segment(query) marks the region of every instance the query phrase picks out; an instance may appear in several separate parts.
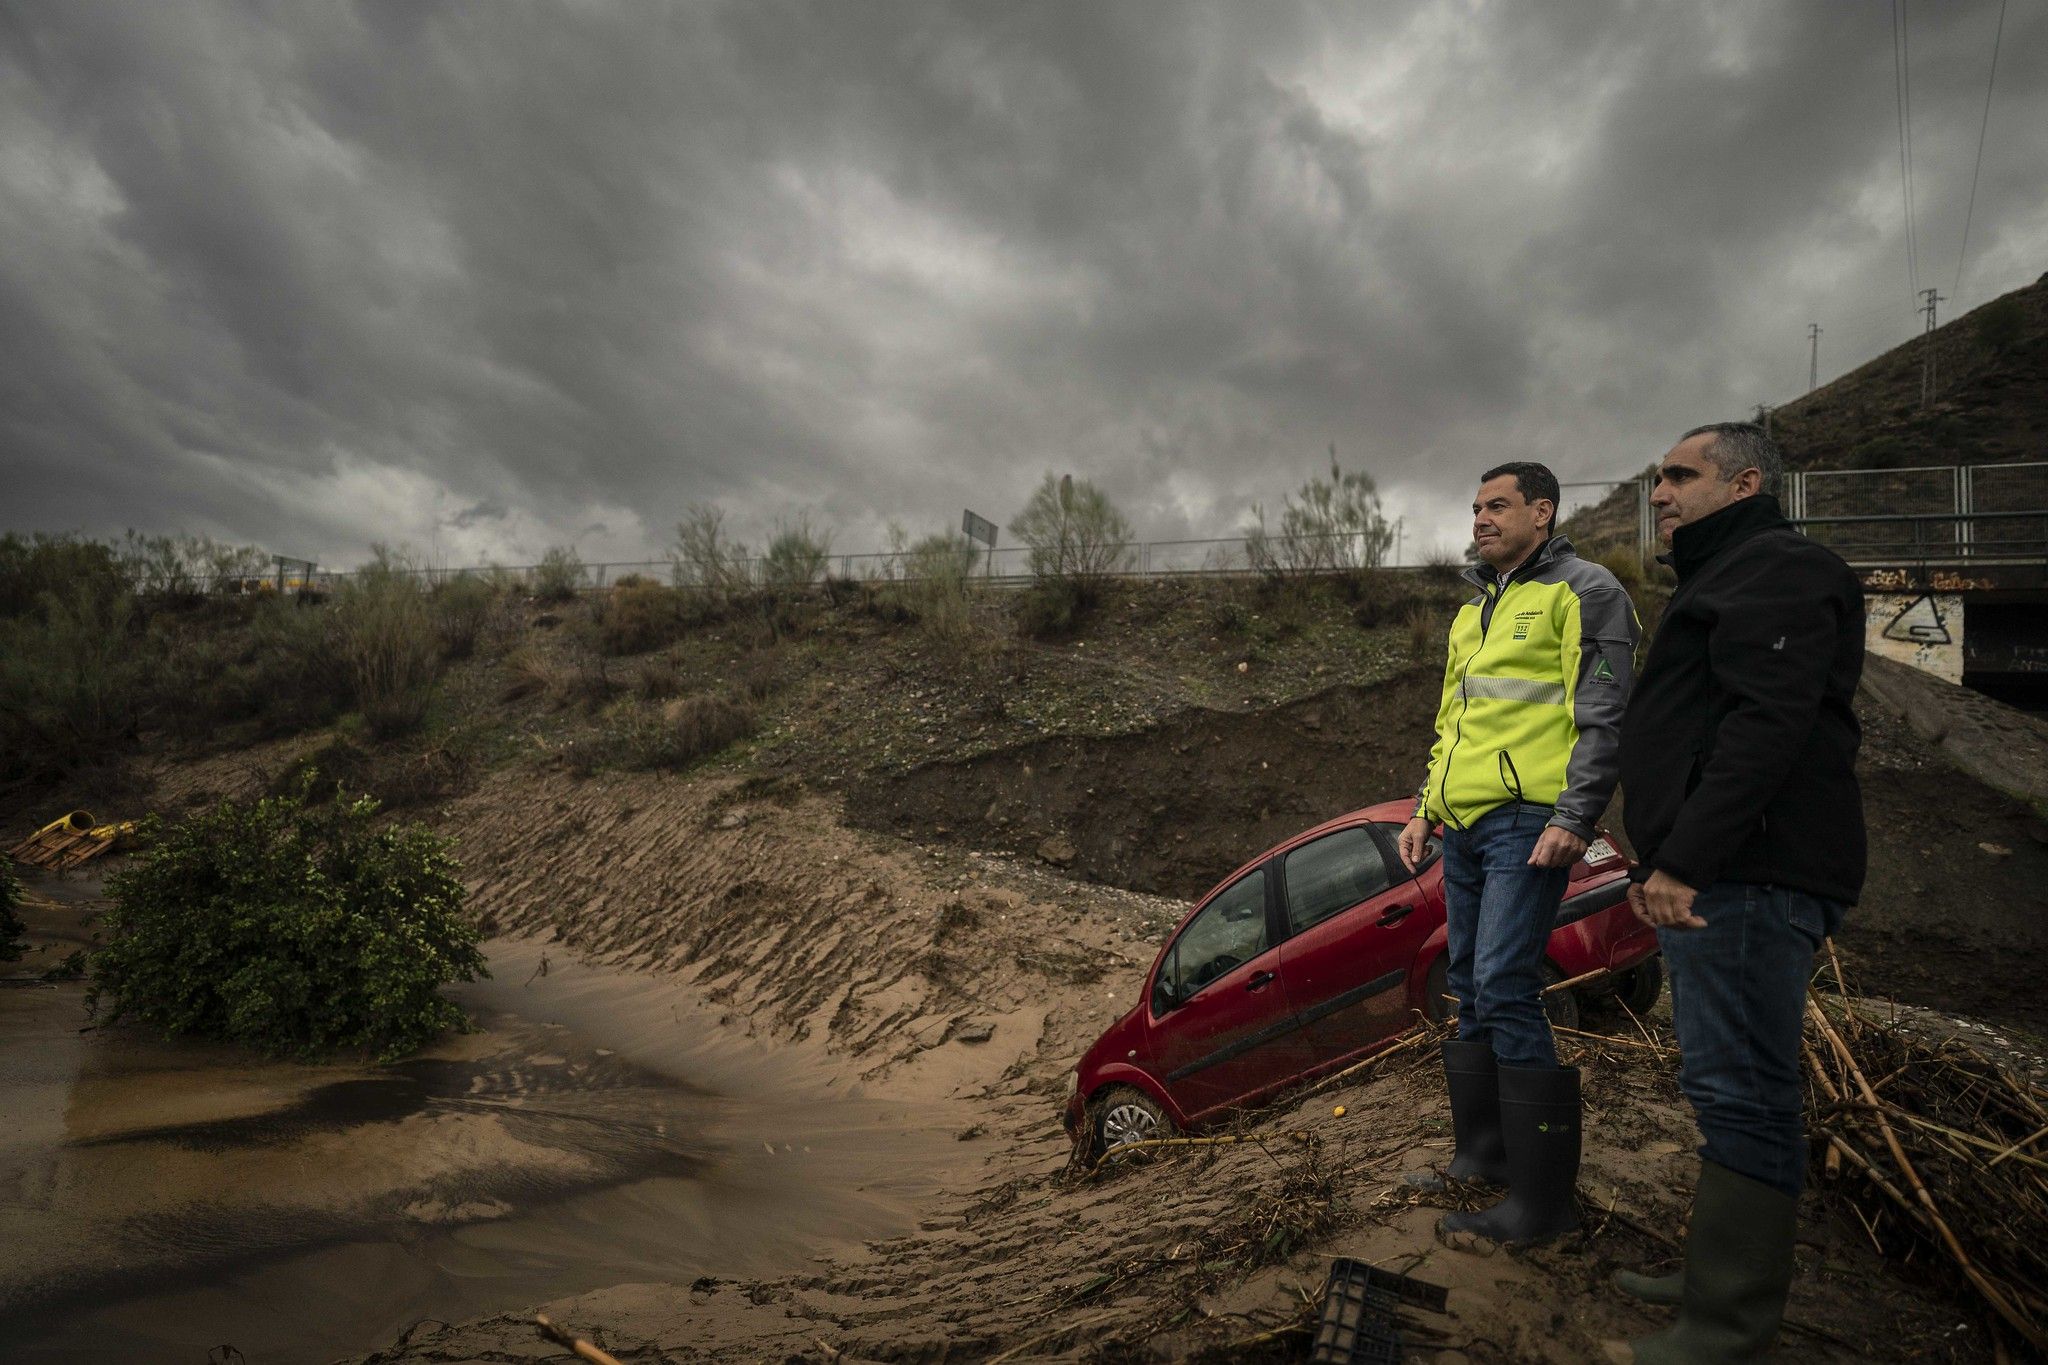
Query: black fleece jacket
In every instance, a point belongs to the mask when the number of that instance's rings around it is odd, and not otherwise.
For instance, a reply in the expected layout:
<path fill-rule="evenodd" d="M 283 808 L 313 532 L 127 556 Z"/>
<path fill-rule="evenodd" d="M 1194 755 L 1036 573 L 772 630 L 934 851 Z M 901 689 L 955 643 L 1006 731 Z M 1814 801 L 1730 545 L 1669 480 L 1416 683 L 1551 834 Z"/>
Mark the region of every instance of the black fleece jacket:
<path fill-rule="evenodd" d="M 1643 870 L 1661 869 L 1697 890 L 1718 881 L 1786 886 L 1849 905 L 1858 899 L 1866 872 L 1866 833 L 1854 762 L 1861 732 L 1852 704 L 1863 662 L 1865 620 L 1861 586 L 1836 554 L 1803 536 L 1785 520 L 1774 497 L 1759 494 L 1676 530 L 1671 558 L 1680 582 L 1660 621 L 1623 721 L 1620 757 L 1626 828 Z"/>

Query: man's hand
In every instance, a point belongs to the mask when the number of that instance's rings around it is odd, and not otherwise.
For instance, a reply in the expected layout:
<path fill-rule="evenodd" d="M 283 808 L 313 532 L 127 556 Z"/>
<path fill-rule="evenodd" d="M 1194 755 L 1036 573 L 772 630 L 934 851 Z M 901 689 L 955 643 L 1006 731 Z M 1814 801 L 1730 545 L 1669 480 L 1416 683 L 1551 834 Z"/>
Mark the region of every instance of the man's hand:
<path fill-rule="evenodd" d="M 1543 830 L 1527 861 L 1529 866 L 1543 868 L 1557 868 L 1568 867 L 1586 851 L 1587 841 L 1562 826 L 1550 825 Z"/>
<path fill-rule="evenodd" d="M 1404 826 L 1398 838 L 1397 845 L 1398 853 L 1410 874 L 1416 871 L 1426 852 L 1427 842 L 1433 827 L 1431 820 L 1418 815 Z"/>
<path fill-rule="evenodd" d="M 1692 909 L 1696 893 L 1694 889 L 1661 870 L 1654 870 L 1646 883 L 1631 883 L 1627 894 L 1631 909 L 1642 922 L 1655 928 L 1694 929 L 1706 927 L 1706 921 L 1694 914 Z"/>

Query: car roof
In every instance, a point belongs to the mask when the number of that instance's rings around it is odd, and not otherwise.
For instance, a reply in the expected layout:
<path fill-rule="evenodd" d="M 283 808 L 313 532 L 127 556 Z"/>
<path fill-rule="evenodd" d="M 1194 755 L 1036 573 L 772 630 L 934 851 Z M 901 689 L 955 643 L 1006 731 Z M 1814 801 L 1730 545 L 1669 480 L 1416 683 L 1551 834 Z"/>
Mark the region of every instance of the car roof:
<path fill-rule="evenodd" d="M 1211 898 L 1215 892 L 1278 853 L 1337 829 L 1368 823 L 1406 824 L 1414 813 L 1415 802 L 1413 797 L 1384 802 L 1350 811 L 1295 834 L 1264 850 L 1237 867 L 1197 898 L 1197 907 Z"/>

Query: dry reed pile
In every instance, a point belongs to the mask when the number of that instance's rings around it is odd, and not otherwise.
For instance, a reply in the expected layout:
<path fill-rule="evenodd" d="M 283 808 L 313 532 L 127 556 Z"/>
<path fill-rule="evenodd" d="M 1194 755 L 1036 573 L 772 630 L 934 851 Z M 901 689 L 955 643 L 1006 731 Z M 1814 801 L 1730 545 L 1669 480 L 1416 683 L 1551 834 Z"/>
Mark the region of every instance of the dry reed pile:
<path fill-rule="evenodd" d="M 1812 1133 L 1822 1153 L 1822 1188 L 1830 1203 L 1860 1224 L 1882 1255 L 1907 1265 L 1934 1264 L 1957 1279 L 1989 1308 L 1997 1321 L 2039 1353 L 2048 1354 L 2048 1115 L 2048 1092 L 1962 1039 L 1908 1026 L 1870 1001 L 1854 1002 L 1845 990 L 1840 997 L 1811 995 L 1804 1048 Z M 1829 950 L 1836 985 L 1842 985 L 1840 964 Z"/>

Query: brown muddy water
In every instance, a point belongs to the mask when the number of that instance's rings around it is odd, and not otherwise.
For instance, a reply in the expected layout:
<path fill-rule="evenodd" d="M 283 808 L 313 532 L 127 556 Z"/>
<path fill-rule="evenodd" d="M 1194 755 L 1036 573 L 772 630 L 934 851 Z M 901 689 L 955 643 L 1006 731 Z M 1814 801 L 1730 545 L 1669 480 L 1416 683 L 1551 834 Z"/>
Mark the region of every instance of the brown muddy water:
<path fill-rule="evenodd" d="M 886 1102 L 837 1085 L 818 1058 L 766 1052 L 707 1027 L 678 982 L 578 966 L 532 943 L 490 944 L 493 979 L 455 991 L 482 1028 L 394 1066 L 270 1064 L 229 1049 L 162 1042 L 139 1030 L 89 1030 L 82 985 L 9 985 L 0 1001 L 0 1358 L 58 1362 L 205 1362 L 230 1345 L 253 1365 L 325 1360 L 386 1345 L 420 1319 L 461 1320 L 611 1284 L 779 1274 L 915 1227 L 917 1210 L 977 1156 L 953 1137 L 972 1117 L 963 1104 Z M 42 929 L 61 932 L 65 909 L 45 899 Z"/>

